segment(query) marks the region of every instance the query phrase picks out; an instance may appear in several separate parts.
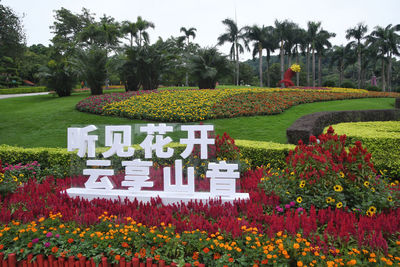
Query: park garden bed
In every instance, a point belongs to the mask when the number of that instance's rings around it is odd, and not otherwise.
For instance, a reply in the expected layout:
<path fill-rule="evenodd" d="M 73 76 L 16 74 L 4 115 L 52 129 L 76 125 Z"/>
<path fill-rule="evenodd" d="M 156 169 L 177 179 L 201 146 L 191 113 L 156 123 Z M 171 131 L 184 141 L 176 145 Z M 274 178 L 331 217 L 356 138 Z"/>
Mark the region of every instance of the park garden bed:
<path fill-rule="evenodd" d="M 23 261 L 34 255 L 43 255 L 47 262 L 60 258 L 84 264 L 101 263 L 122 265 L 150 261 L 155 264 L 187 263 L 195 266 L 202 263 L 208 266 L 296 265 L 301 266 L 367 265 L 371 264 L 386 265 L 399 264 L 400 234 L 399 183 L 381 174 L 370 161 L 371 155 L 359 142 L 348 147 L 345 137 L 336 136 L 331 129 L 327 134 L 320 136 L 320 144 L 312 138 L 310 147 L 300 144 L 290 152 L 283 170 L 265 166 L 243 172 L 240 181 L 241 191 L 250 193 L 250 201 L 237 201 L 231 204 L 213 200 L 206 204 L 197 202 L 175 205 L 163 205 L 159 198 L 146 204 L 135 201 L 115 201 L 98 199 L 90 201 L 70 198 L 63 191 L 71 185 L 85 182 L 85 177 L 49 177 L 40 182 L 34 179 L 33 171 L 21 176 L 14 172 L 13 182 L 20 185 L 15 191 L 2 198 L 0 210 L 0 241 L 0 251 L 6 257 L 10 255 L 12 261 Z M 200 177 L 200 181 L 206 184 L 207 180 Z"/>
<path fill-rule="evenodd" d="M 75 107 L 80 111 L 113 116 L 126 117 L 130 119 L 138 119 L 169 122 L 190 122 L 221 118 L 229 118 L 243 116 L 268 115 L 278 114 L 291 107 L 296 105 L 313 102 L 362 98 L 381 97 L 399 97 L 400 94 L 395 93 L 370 92 L 363 90 L 338 88 L 334 88 L 322 90 L 302 89 L 258 89 L 224 89 L 202 90 L 176 90 L 154 91 L 147 93 L 140 91 L 133 93 L 122 93 L 111 96 L 102 96 L 90 97 L 79 102 Z"/>

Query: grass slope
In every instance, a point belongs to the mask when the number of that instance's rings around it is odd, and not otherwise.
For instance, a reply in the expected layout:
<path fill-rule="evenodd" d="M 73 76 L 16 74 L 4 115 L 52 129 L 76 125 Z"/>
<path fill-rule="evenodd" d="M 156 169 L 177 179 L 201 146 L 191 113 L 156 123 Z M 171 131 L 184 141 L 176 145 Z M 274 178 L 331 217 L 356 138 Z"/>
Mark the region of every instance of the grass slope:
<path fill-rule="evenodd" d="M 76 103 L 90 94 L 81 93 L 63 98 L 59 98 L 50 95 L 3 99 L 0 100 L 0 144 L 6 144 L 25 147 L 67 147 L 67 128 L 76 125 L 86 125 L 90 124 L 101 125 L 113 125 L 146 123 L 146 121 L 130 120 L 123 118 L 108 117 L 79 112 L 75 108 Z M 205 121 L 204 123 L 213 123 L 218 134 L 226 132 L 236 139 L 260 141 L 271 141 L 281 143 L 286 143 L 286 129 L 298 118 L 304 115 L 320 111 L 332 110 L 383 109 L 394 108 L 394 98 L 371 98 L 369 99 L 362 99 L 313 103 L 293 107 L 281 114 L 269 116 L 242 117 L 230 119 L 222 119 Z"/>

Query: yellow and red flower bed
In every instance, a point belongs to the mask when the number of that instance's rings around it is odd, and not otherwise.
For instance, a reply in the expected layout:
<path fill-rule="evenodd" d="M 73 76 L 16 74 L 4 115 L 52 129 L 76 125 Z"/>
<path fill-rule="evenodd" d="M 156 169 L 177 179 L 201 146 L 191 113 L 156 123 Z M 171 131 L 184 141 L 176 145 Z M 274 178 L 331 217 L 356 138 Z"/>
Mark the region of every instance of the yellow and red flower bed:
<path fill-rule="evenodd" d="M 323 88 L 311 89 L 297 88 L 280 89 L 225 89 L 203 90 L 176 90 L 154 91 L 147 94 L 141 93 L 128 97 L 123 97 L 111 99 L 108 97 L 96 97 L 96 99 L 89 98 L 84 100 L 77 104 L 77 108 L 82 111 L 108 115 L 125 117 L 133 119 L 141 119 L 170 122 L 187 122 L 200 121 L 210 119 L 242 116 L 265 115 L 280 113 L 292 106 L 310 102 L 375 97 L 399 97 L 400 94 L 395 93 L 370 92 L 360 89 L 332 88 Z"/>

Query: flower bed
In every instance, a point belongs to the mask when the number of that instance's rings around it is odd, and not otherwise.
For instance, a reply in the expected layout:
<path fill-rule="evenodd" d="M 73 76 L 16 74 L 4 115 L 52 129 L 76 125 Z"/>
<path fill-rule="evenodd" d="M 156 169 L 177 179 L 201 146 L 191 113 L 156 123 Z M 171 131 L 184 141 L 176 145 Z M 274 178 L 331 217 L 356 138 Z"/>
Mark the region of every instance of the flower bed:
<path fill-rule="evenodd" d="M 149 261 L 159 265 L 175 263 L 196 265 L 219 266 L 286 265 L 309 266 L 362 265 L 374 264 L 385 265 L 400 264 L 399 252 L 400 248 L 400 196 L 400 186 L 398 182 L 386 183 L 387 179 L 375 174 L 367 150 L 358 143 L 353 147 L 344 147 L 345 137 L 339 137 L 330 130 L 327 134 L 319 136 L 320 143 L 313 137 L 311 146 L 300 145 L 289 155 L 285 170 L 258 168 L 243 173 L 239 182 L 242 190 L 250 194 L 250 200 L 231 203 L 222 203 L 218 200 L 207 203 L 191 202 L 187 204 L 163 205 L 160 199 L 153 199 L 149 204 L 126 200 L 118 201 L 96 199 L 91 201 L 70 198 L 62 191 L 72 185 L 83 184 L 87 178 L 75 177 L 56 179 L 50 177 L 41 183 L 30 179 L 16 191 L 1 200 L 0 213 L 0 252 L 22 263 L 32 255 L 45 255 L 48 263 L 55 258 L 90 264 L 98 262 L 123 265 Z M 359 212 L 351 210 L 357 204 L 358 197 L 364 202 Z M 233 142 L 226 137 L 217 142 L 222 147 Z M 208 180 L 197 177 L 200 187 L 207 187 Z M 327 197 L 336 198 L 336 203 L 323 206 Z M 286 185 L 279 180 L 288 184 L 289 197 L 278 187 Z M 161 180 L 162 169 L 155 169 L 155 179 Z M 355 192 L 360 185 L 366 188 Z M 116 181 L 122 177 L 111 177 Z M 269 190 L 271 185 L 275 186 L 274 190 Z M 352 193 L 357 196 L 352 200 Z M 337 205 L 339 199 L 342 205 Z"/>
<path fill-rule="evenodd" d="M 154 91 L 148 94 L 128 95 L 122 93 L 115 96 L 101 96 L 88 98 L 77 104 L 77 109 L 82 111 L 100 114 L 125 117 L 133 119 L 144 119 L 157 121 L 174 122 L 190 122 L 210 119 L 242 116 L 265 115 L 280 113 L 294 105 L 319 101 L 324 101 L 374 97 L 398 97 L 399 93 L 392 93 L 370 92 L 358 89 L 331 88 L 317 89 L 225 89 L 203 90 L 176 90 Z"/>

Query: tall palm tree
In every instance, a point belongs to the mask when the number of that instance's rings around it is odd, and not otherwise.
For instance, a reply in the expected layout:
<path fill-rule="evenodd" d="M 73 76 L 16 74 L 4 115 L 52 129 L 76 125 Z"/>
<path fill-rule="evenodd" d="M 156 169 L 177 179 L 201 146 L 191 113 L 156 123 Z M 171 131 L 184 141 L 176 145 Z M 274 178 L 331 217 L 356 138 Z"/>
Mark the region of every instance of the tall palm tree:
<path fill-rule="evenodd" d="M 317 22 L 309 21 L 307 25 L 308 27 L 307 32 L 311 47 L 312 55 L 312 82 L 314 88 L 315 86 L 315 59 L 316 41 L 318 32 L 321 26 L 321 22 Z"/>
<path fill-rule="evenodd" d="M 244 51 L 244 47 L 240 44 L 241 40 L 247 48 L 247 41 L 246 41 L 244 32 L 243 28 L 239 29 L 236 22 L 229 18 L 222 21 L 222 23 L 227 27 L 227 31 L 223 34 L 218 37 L 218 45 L 222 45 L 226 42 L 228 42 L 232 43 L 232 45 L 230 51 L 230 56 L 236 63 L 236 74 L 235 81 L 236 85 L 239 85 L 240 80 L 239 79 L 239 53 L 243 53 Z"/>
<path fill-rule="evenodd" d="M 302 47 L 306 46 L 307 42 L 306 30 L 305 32 L 305 30 L 301 28 L 298 28 L 294 30 L 294 35 L 293 40 L 294 46 L 292 52 L 293 56 L 294 54 L 296 58 L 296 63 L 299 64 L 299 58 L 300 50 L 302 50 Z M 299 86 L 299 72 L 297 72 L 296 75 L 296 85 Z"/>
<path fill-rule="evenodd" d="M 187 41 L 186 48 L 186 61 L 188 60 L 189 56 L 189 50 L 190 40 L 190 36 L 192 36 L 193 40 L 196 36 L 196 28 L 190 27 L 192 28 L 186 29 L 185 27 L 181 27 L 179 31 L 184 33 L 184 36 L 183 36 L 186 40 Z M 186 70 L 185 81 L 185 85 L 187 86 L 189 85 L 188 80 L 188 70 Z M 187 65 L 187 63 L 184 64 Z"/>
<path fill-rule="evenodd" d="M 143 41 L 146 43 L 150 42 L 149 41 L 149 36 L 146 30 L 149 28 L 153 28 L 154 30 L 155 26 L 154 23 L 153 23 L 149 21 L 143 20 L 141 16 L 138 16 L 137 19 L 136 24 L 135 22 L 138 31 L 139 33 L 139 39 L 138 46 L 141 47 Z"/>
<path fill-rule="evenodd" d="M 387 32 L 384 28 L 380 26 L 376 26 L 374 31 L 372 31 L 370 35 L 366 37 L 367 41 L 366 43 L 370 46 L 372 46 L 377 52 L 377 56 L 381 61 L 381 74 L 382 90 L 386 92 L 386 86 L 385 67 L 385 63 L 387 59 L 386 56 L 389 52 L 389 46 L 387 42 Z"/>
<path fill-rule="evenodd" d="M 399 56 L 400 54 L 399 54 L 400 36 L 395 32 L 400 31 L 400 24 L 395 25 L 389 24 L 385 29 L 387 38 L 388 50 L 388 64 L 387 79 L 387 83 L 389 91 L 393 90 L 392 89 L 391 83 L 392 77 L 392 59 L 393 55 Z"/>
<path fill-rule="evenodd" d="M 284 44 L 290 22 L 287 20 L 281 22 L 277 20 L 276 19 L 274 23 L 275 25 L 275 31 L 278 41 L 279 39 L 280 45 L 280 56 L 281 80 L 283 80 L 284 70 Z"/>
<path fill-rule="evenodd" d="M 127 21 L 123 21 L 122 23 L 121 30 L 122 34 L 126 35 L 129 34 L 129 37 L 127 38 L 130 42 L 130 46 L 132 49 L 133 45 L 133 41 L 138 38 L 137 33 L 138 35 L 138 30 L 136 24 L 133 22 Z"/>
<path fill-rule="evenodd" d="M 263 45 L 266 41 L 266 29 L 264 26 L 260 27 L 256 25 L 252 25 L 254 26 L 249 26 L 245 27 L 246 35 L 248 41 L 253 41 L 253 50 L 252 54 L 254 59 L 256 54 L 258 53 L 259 61 L 259 71 L 260 87 L 264 86 L 263 85 L 262 68 L 262 52 L 264 48 Z"/>
<path fill-rule="evenodd" d="M 331 55 L 330 60 L 330 64 L 331 66 L 336 63 L 336 67 L 339 73 L 339 86 L 342 84 L 343 80 L 344 71 L 346 66 L 346 54 L 348 51 L 347 47 L 345 47 L 342 45 L 340 46 L 334 46 Z"/>
<path fill-rule="evenodd" d="M 269 68 L 271 55 L 274 51 L 276 49 L 279 47 L 278 41 L 276 37 L 274 28 L 271 26 L 266 26 L 264 32 L 265 36 L 263 44 L 263 48 L 266 50 L 267 54 L 266 58 L 267 64 L 266 63 L 267 81 L 267 86 L 270 87 L 270 75 Z"/>
<path fill-rule="evenodd" d="M 364 36 L 368 30 L 368 26 L 361 23 L 358 24 L 353 28 L 348 29 L 346 32 L 346 39 L 349 40 L 352 38 L 356 39 L 357 43 L 357 52 L 358 58 L 357 62 L 358 74 L 358 88 L 360 88 L 361 76 L 361 40 L 364 39 Z"/>
<path fill-rule="evenodd" d="M 317 51 L 318 57 L 318 86 L 322 86 L 322 65 L 321 67 L 322 58 L 324 55 L 326 50 L 331 48 L 333 46 L 332 45 L 329 41 L 330 38 L 336 36 L 336 34 L 335 33 L 331 33 L 325 30 L 321 29 L 318 33 L 316 37 L 316 39 L 315 46 Z"/>

